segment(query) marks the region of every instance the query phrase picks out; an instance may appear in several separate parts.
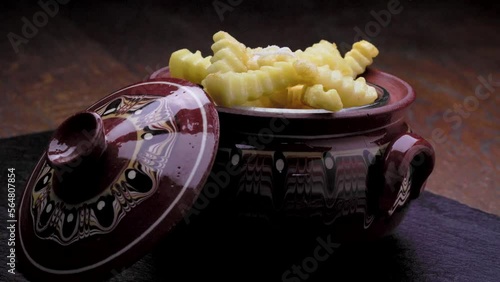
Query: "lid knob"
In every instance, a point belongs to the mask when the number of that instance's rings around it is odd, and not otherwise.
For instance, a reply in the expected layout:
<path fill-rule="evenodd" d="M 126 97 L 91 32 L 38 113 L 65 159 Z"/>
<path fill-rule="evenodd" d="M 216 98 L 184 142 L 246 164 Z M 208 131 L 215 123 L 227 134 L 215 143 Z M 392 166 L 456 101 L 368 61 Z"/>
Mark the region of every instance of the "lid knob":
<path fill-rule="evenodd" d="M 57 129 L 54 133 L 47 149 L 47 160 L 50 166 L 54 169 L 55 175 L 53 188 L 56 195 L 68 203 L 77 203 L 88 199 L 100 192 L 97 184 L 92 176 L 91 172 L 96 170 L 100 159 L 107 147 L 103 123 L 102 119 L 97 113 L 85 111 L 76 114 L 64 121 Z"/>

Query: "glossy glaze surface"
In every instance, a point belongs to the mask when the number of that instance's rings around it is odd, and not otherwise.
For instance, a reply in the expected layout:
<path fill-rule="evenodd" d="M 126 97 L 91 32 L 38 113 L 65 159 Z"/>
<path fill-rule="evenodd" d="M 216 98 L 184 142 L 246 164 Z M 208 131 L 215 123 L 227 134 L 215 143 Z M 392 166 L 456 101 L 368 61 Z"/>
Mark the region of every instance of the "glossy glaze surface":
<path fill-rule="evenodd" d="M 217 108 L 221 125 L 220 143 L 216 161 L 204 190 L 195 205 L 193 214 L 199 214 L 203 211 L 212 212 L 218 216 L 228 214 L 232 220 L 257 219 L 268 224 L 294 229 L 301 228 L 329 229 L 339 240 L 372 239 L 389 234 L 402 220 L 411 199 L 417 198 L 434 166 L 434 152 L 430 144 L 411 130 L 403 119 L 404 112 L 416 98 L 412 87 L 397 77 L 370 68 L 363 76 L 376 87 L 380 98 L 389 93 L 389 100 L 376 106 L 357 109 L 345 109 L 335 113 L 322 110 L 302 110 L 255 108 Z M 169 77 L 168 67 L 153 73 L 151 77 Z"/>
<path fill-rule="evenodd" d="M 168 68 L 155 73 L 150 81 L 124 88 L 68 119 L 57 131 L 29 181 L 19 212 L 19 238 L 28 272 L 58 279 L 90 277 L 133 262 L 159 242 L 184 218 L 183 223 L 199 222 L 208 228 L 226 228 L 255 220 L 285 230 L 322 230 L 334 235 L 337 240 L 372 239 L 385 235 L 394 229 L 403 218 L 411 199 L 418 197 L 434 165 L 434 151 L 427 142 L 410 130 L 402 118 L 405 110 L 416 98 L 410 86 L 396 77 L 374 70 L 365 73 L 365 79 L 377 87 L 380 97 L 390 98 L 377 106 L 358 109 L 348 109 L 335 113 L 319 110 L 300 110 L 245 108 L 215 108 L 201 88 L 185 81 L 169 78 Z M 79 254 L 67 259 L 67 253 Z"/>
<path fill-rule="evenodd" d="M 218 118 L 215 109 L 203 91 L 193 84 L 174 79 L 142 82 L 122 89 L 91 106 L 86 111 L 71 117 L 55 132 L 46 154 L 42 157 L 28 183 L 19 210 L 19 234 L 20 248 L 28 273 L 61 279 L 91 277 L 101 272 L 108 272 L 115 267 L 130 263 L 140 258 L 160 240 L 178 223 L 197 197 L 213 162 L 219 134 Z"/>
<path fill-rule="evenodd" d="M 304 136 L 276 134 L 260 135 L 242 131 L 242 127 L 235 123 L 235 118 L 219 112 L 221 120 L 221 139 L 216 161 L 207 184 L 194 208 L 203 212 L 205 202 L 213 197 L 214 187 L 220 187 L 221 199 L 229 199 L 226 205 L 212 206 L 212 209 L 222 209 L 232 216 L 232 220 L 250 219 L 292 230 L 297 228 L 326 229 L 339 240 L 374 239 L 388 234 L 401 222 L 411 199 L 417 198 L 433 166 L 434 157 L 432 149 L 427 142 L 412 133 L 404 122 L 399 122 L 385 128 L 362 134 Z M 268 129 L 294 125 L 292 120 L 270 117 Z M 322 123 L 318 122 L 315 126 L 322 128 Z"/>

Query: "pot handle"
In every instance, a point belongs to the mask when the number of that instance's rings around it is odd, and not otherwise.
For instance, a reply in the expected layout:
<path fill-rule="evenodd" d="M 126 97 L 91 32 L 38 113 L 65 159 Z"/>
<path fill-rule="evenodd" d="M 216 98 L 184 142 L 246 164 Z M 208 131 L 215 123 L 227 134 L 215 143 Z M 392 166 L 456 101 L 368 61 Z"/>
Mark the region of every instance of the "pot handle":
<path fill-rule="evenodd" d="M 384 154 L 383 165 L 383 189 L 379 199 L 379 207 L 383 212 L 387 212 L 390 216 L 397 207 L 405 204 L 409 198 L 414 199 L 418 197 L 425 186 L 426 181 L 433 169 L 435 161 L 435 155 L 434 150 L 430 143 L 418 135 L 413 133 L 405 133 L 390 143 L 387 148 Z"/>

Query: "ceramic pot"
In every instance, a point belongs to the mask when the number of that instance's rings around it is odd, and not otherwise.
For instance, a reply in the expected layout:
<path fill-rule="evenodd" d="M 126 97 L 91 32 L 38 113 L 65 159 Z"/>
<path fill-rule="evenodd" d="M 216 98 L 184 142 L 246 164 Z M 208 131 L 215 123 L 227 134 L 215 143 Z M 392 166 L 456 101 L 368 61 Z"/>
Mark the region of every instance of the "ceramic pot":
<path fill-rule="evenodd" d="M 404 119 L 404 114 L 415 98 L 412 88 L 402 80 L 377 70 L 368 70 L 364 75 L 367 81 L 375 86 L 380 96 L 373 105 L 339 111 L 248 108 L 217 108 L 199 86 L 183 80 L 171 78 L 167 67 L 154 73 L 148 81 L 137 83 L 119 90 L 65 121 L 56 131 L 28 181 L 18 211 L 17 244 L 23 272 L 32 277 L 63 280 L 86 279 L 109 275 L 139 259 L 167 237 L 171 243 L 176 232 L 188 226 L 202 226 L 200 230 L 216 232 L 214 238 L 229 226 L 269 226 L 282 230 L 299 230 L 303 233 L 327 232 L 339 240 L 374 239 L 388 234 L 400 223 L 411 200 L 419 196 L 434 165 L 434 153 L 430 144 L 410 130 Z"/>
<path fill-rule="evenodd" d="M 249 108 L 229 108 L 217 107 L 220 124 L 220 137 L 216 160 L 204 189 L 190 212 L 186 216 L 187 221 L 201 213 L 218 197 L 226 200 L 217 202 L 217 207 L 225 212 L 216 213 L 219 218 L 226 214 L 239 215 L 231 220 L 259 219 L 272 225 L 296 229 L 325 229 L 339 240 L 375 239 L 390 233 L 401 221 L 411 201 L 419 196 L 434 165 L 434 150 L 427 141 L 412 131 L 404 120 L 405 113 L 416 97 L 412 87 L 399 78 L 370 68 L 363 76 L 378 90 L 379 98 L 373 105 L 345 110 L 335 113 L 322 110 L 308 110 Z M 152 74 L 151 78 L 169 78 L 168 66 Z"/>

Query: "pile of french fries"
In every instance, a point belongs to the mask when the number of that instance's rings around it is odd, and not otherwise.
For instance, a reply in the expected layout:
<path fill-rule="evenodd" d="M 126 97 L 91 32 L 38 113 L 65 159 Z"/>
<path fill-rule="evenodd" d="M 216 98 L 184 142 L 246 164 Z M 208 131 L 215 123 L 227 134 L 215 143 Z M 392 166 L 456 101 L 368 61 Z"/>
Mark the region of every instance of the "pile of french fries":
<path fill-rule="evenodd" d="M 213 35 L 214 42 L 211 47 L 214 55 L 203 57 L 200 51 L 192 52 L 186 49 L 178 50 L 171 54 L 169 64 L 172 77 L 185 79 L 203 86 L 205 91 L 210 95 L 217 105 L 225 107 L 243 106 L 254 107 L 304 109 L 318 108 L 333 111 L 338 111 L 344 108 L 367 105 L 373 103 L 378 97 L 375 88 L 367 84 L 364 78 L 358 76 L 364 72 L 367 66 L 371 65 L 374 57 L 378 56 L 378 49 L 372 44 L 364 40 L 354 43 L 351 50 L 342 57 L 336 45 L 325 40 L 320 41 L 304 50 L 293 51 L 288 48 L 282 48 L 274 45 L 263 48 L 249 48 L 226 32 L 220 31 Z"/>

